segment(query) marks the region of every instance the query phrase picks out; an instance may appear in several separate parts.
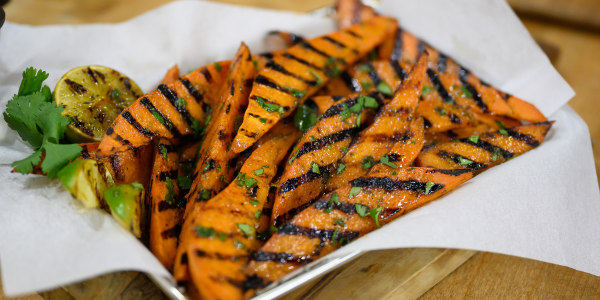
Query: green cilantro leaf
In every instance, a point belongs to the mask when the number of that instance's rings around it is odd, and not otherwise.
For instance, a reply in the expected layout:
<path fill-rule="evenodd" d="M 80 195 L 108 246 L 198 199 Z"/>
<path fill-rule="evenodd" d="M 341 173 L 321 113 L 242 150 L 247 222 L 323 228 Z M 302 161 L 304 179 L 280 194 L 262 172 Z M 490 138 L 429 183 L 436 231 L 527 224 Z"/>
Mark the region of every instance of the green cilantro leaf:
<path fill-rule="evenodd" d="M 362 217 L 364 217 L 369 214 L 367 212 L 367 207 L 363 205 L 359 204 L 355 204 L 355 209 L 358 214 Z"/>
<path fill-rule="evenodd" d="M 387 156 L 383 156 L 380 160 L 381 163 L 395 169 L 397 168 L 397 165 L 389 160 L 389 157 L 386 155 Z"/>
<path fill-rule="evenodd" d="M 293 122 L 296 128 L 302 131 L 306 131 L 315 125 L 317 121 L 317 111 L 314 109 L 306 105 L 301 105 L 296 111 Z"/>
<path fill-rule="evenodd" d="M 192 181 L 189 177 L 183 176 L 178 176 L 177 179 L 178 184 L 181 190 L 190 190 L 192 182 Z"/>
<path fill-rule="evenodd" d="M 349 197 L 353 197 L 360 193 L 361 189 L 360 187 L 353 187 L 350 189 L 349 196 Z"/>
<path fill-rule="evenodd" d="M 383 94 L 387 96 L 391 96 L 393 93 L 393 92 L 391 88 L 385 81 L 381 81 L 377 86 L 377 89 Z"/>
<path fill-rule="evenodd" d="M 316 174 L 321 174 L 320 172 L 319 165 L 317 163 L 313 162 L 312 163 L 312 172 Z"/>
<path fill-rule="evenodd" d="M 343 163 L 339 163 L 337 167 L 336 173 L 339 174 L 343 173 L 346 167 L 347 166 Z"/>
<path fill-rule="evenodd" d="M 473 163 L 473 161 L 462 157 L 463 156 L 458 156 L 459 164 L 466 167 Z"/>
<path fill-rule="evenodd" d="M 279 111 L 281 108 L 279 105 L 267 102 L 267 100 L 257 96 L 255 99 L 255 100 L 262 108 L 271 113 Z"/>
<path fill-rule="evenodd" d="M 251 237 L 255 235 L 255 228 L 250 225 L 243 223 L 237 223 L 237 227 L 243 232 L 246 237 Z"/>
<path fill-rule="evenodd" d="M 19 96 L 24 96 L 32 94 L 32 93 L 41 91 L 43 82 L 49 77 L 48 73 L 42 70 L 38 70 L 32 67 L 28 67 L 22 74 L 23 78 L 20 85 L 18 93 Z"/>
<path fill-rule="evenodd" d="M 468 139 L 472 142 L 476 144 L 478 143 L 479 139 L 479 135 L 471 135 Z"/>
<path fill-rule="evenodd" d="M 375 222 L 377 227 L 380 227 L 379 220 L 379 216 L 381 212 L 383 209 L 383 207 L 379 207 L 375 208 L 371 208 L 369 212 L 369 213 Z"/>
<path fill-rule="evenodd" d="M 258 176 L 259 176 L 263 174 L 264 174 L 264 169 L 262 168 L 260 168 L 255 170 L 254 169 L 253 173 Z"/>
<path fill-rule="evenodd" d="M 423 86 L 421 93 L 421 96 L 423 96 L 433 91 L 433 88 L 428 86 Z"/>
<path fill-rule="evenodd" d="M 430 181 L 428 181 L 425 186 L 425 189 L 424 194 L 426 195 L 430 193 L 432 186 L 433 188 L 434 182 Z"/>

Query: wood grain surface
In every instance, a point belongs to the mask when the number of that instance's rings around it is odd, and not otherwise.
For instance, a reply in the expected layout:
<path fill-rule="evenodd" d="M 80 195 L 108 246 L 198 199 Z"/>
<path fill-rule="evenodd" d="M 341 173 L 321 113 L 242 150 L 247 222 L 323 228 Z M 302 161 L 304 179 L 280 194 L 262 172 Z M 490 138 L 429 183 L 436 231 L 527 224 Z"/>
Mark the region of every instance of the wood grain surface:
<path fill-rule="evenodd" d="M 380 251 L 369 253 L 323 277 L 296 290 L 287 298 L 294 299 L 380 298 L 395 299 L 416 298 L 422 295 L 421 299 L 444 299 L 448 298 L 473 299 L 487 298 L 496 299 L 600 299 L 600 277 L 595 276 L 568 268 L 523 258 L 490 253 L 441 249 L 404 249 Z M 600 172 L 600 124 L 598 99 L 600 95 L 600 30 L 600 2 L 596 0 L 507 0 L 520 15 L 533 36 L 546 50 L 550 49 L 556 67 L 578 94 L 569 103 L 588 124 L 592 138 L 596 167 Z M 50 24 L 75 24 L 95 22 L 119 22 L 140 14 L 172 0 L 13 0 L 4 6 L 8 21 L 35 25 Z M 10 300 L 69 299 L 162 299 L 162 295 L 143 274 L 127 272 L 104 276 L 37 295 L 14 298 Z M 307 11 L 332 4 L 332 0 L 284 1 L 252 0 L 226 0 L 222 2 L 299 11 Z M 6 299 L 2 294 L 0 285 L 0 299 Z M 97 289 L 109 286 L 111 290 Z"/>

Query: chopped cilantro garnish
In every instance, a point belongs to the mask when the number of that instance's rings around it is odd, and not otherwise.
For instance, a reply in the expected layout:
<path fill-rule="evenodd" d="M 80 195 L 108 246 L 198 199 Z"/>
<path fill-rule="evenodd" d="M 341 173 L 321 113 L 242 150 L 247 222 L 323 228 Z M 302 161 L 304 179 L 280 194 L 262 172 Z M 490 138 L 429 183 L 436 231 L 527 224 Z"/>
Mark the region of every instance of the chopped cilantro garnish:
<path fill-rule="evenodd" d="M 347 105 L 345 104 L 343 104 L 342 109 L 339 114 L 340 116 L 342 121 L 344 121 L 350 117 L 350 111 Z"/>
<path fill-rule="evenodd" d="M 433 91 L 433 88 L 428 86 L 423 86 L 421 93 L 421 96 L 423 96 Z"/>
<path fill-rule="evenodd" d="M 447 112 L 442 106 L 439 111 L 440 115 L 446 115 L 447 113 Z"/>
<path fill-rule="evenodd" d="M 373 157 L 371 156 L 367 156 L 361 161 L 362 165 L 362 168 L 363 170 L 371 168 L 374 164 L 375 162 Z"/>
<path fill-rule="evenodd" d="M 374 49 L 370 51 L 369 56 L 371 61 L 375 61 L 378 60 L 378 56 L 375 50 Z"/>
<path fill-rule="evenodd" d="M 257 206 L 259 203 L 259 201 L 254 199 L 250 199 L 252 200 L 248 200 L 250 201 L 248 202 L 254 206 Z"/>
<path fill-rule="evenodd" d="M 306 105 L 302 105 L 297 109 L 293 120 L 295 127 L 302 131 L 306 131 L 316 124 L 317 120 L 317 114 L 316 110 Z"/>
<path fill-rule="evenodd" d="M 363 91 L 367 91 L 368 90 L 372 87 L 372 83 L 366 80 L 362 80 L 364 81 L 361 81 L 361 84 Z"/>
<path fill-rule="evenodd" d="M 237 241 L 239 240 L 234 240 L 234 246 L 239 249 L 243 249 L 247 246 L 241 242 Z"/>
<path fill-rule="evenodd" d="M 362 64 L 357 67 L 358 70 L 366 72 L 371 72 L 372 70 L 371 66 L 367 64 Z"/>
<path fill-rule="evenodd" d="M 315 79 L 315 81 L 317 85 L 321 85 L 323 82 L 323 80 L 320 75 L 315 72 L 314 70 L 310 69 L 309 70 L 309 71 L 311 74 Z"/>
<path fill-rule="evenodd" d="M 500 151 L 498 148 L 494 148 L 494 151 L 492 157 L 492 161 L 495 162 L 498 160 L 498 156 Z"/>
<path fill-rule="evenodd" d="M 221 65 L 217 62 L 215 62 L 214 65 L 215 68 L 219 73 L 222 69 Z"/>
<path fill-rule="evenodd" d="M 395 169 L 397 168 L 397 165 L 389 160 L 389 156 L 385 155 L 387 156 L 383 156 L 380 160 L 381 163 Z"/>
<path fill-rule="evenodd" d="M 469 140 L 470 141 L 476 144 L 477 142 L 478 144 L 479 139 L 479 135 L 472 135 L 468 138 Z"/>
<path fill-rule="evenodd" d="M 255 235 L 255 228 L 250 225 L 243 223 L 237 223 L 237 227 L 243 232 L 246 237 L 251 237 Z"/>
<path fill-rule="evenodd" d="M 347 166 L 343 163 L 339 163 L 337 167 L 336 173 L 339 174 L 343 173 L 346 167 Z"/>
<path fill-rule="evenodd" d="M 207 200 L 210 199 L 210 190 L 206 189 L 203 189 L 201 192 L 201 197 L 203 200 Z"/>
<path fill-rule="evenodd" d="M 334 224 L 337 225 L 344 227 L 345 225 L 345 219 L 343 218 L 338 218 L 334 219 Z"/>
<path fill-rule="evenodd" d="M 473 161 L 462 157 L 463 156 L 458 156 L 459 164 L 466 167 L 467 166 L 468 166 L 473 163 Z"/>
<path fill-rule="evenodd" d="M 175 104 L 178 108 L 182 108 L 187 106 L 187 103 L 184 98 L 178 97 L 175 102 Z"/>
<path fill-rule="evenodd" d="M 215 230 L 213 228 L 209 227 L 205 227 L 198 225 L 194 228 L 196 235 L 200 237 L 214 237 L 216 234 Z"/>
<path fill-rule="evenodd" d="M 167 190 L 167 191 L 165 195 L 165 200 L 168 204 L 172 205 L 175 203 L 175 199 L 174 186 L 172 179 L 169 177 L 165 177 L 165 182 Z"/>
<path fill-rule="evenodd" d="M 165 161 L 167 160 L 168 150 L 166 146 L 167 145 L 161 144 L 158 145 L 158 150 L 159 152 L 162 156 Z"/>
<path fill-rule="evenodd" d="M 433 188 L 434 182 L 430 181 L 428 181 L 425 186 L 425 189 L 424 194 L 426 195 L 430 193 L 432 186 Z"/>
<path fill-rule="evenodd" d="M 379 220 L 379 216 L 381 212 L 383 209 L 383 207 L 379 207 L 375 208 L 371 208 L 369 212 L 369 213 L 375 222 L 377 227 L 380 227 Z"/>
<path fill-rule="evenodd" d="M 339 202 L 339 198 L 338 194 L 334 192 L 331 197 L 330 200 L 331 203 L 333 204 L 337 204 Z"/>
<path fill-rule="evenodd" d="M 281 111 L 282 107 L 276 104 L 266 102 L 268 101 L 264 99 L 261 97 L 257 96 L 256 95 L 255 100 L 262 108 L 271 113 L 279 111 L 281 114 Z"/>
<path fill-rule="evenodd" d="M 249 189 L 253 187 L 257 182 L 257 180 L 251 177 L 247 177 L 245 173 L 241 173 L 241 171 L 238 175 L 237 179 L 237 183 L 240 187 L 244 187 L 247 189 Z"/>
<path fill-rule="evenodd" d="M 360 194 L 361 188 L 359 187 L 353 187 L 350 189 L 349 196 L 349 197 L 353 197 L 357 195 L 359 192 Z"/>
<path fill-rule="evenodd" d="M 261 210 L 257 210 L 254 215 L 257 220 L 261 217 L 262 212 Z"/>
<path fill-rule="evenodd" d="M 507 130 L 503 128 L 502 128 L 498 130 L 499 133 L 503 135 L 507 136 L 509 135 Z"/>
<path fill-rule="evenodd" d="M 334 57 L 330 57 L 327 61 L 324 67 L 324 71 L 327 76 L 330 77 L 335 77 L 339 75 L 340 71 L 340 69 L 337 63 L 336 64 L 336 60 Z"/>
<path fill-rule="evenodd" d="M 345 154 L 348 152 L 348 146 L 344 146 L 343 148 L 342 146 L 342 153 Z"/>
<path fill-rule="evenodd" d="M 189 178 L 185 176 L 178 176 L 177 178 L 178 186 L 179 186 L 181 190 L 188 190 L 191 188 L 192 180 Z"/>
<path fill-rule="evenodd" d="M 370 108 L 377 108 L 379 105 L 376 99 L 372 97 L 368 96 L 362 96 L 360 97 L 364 98 L 364 106 Z"/>
<path fill-rule="evenodd" d="M 472 98 L 472 94 L 471 93 L 465 86 L 460 86 L 463 97 L 468 98 Z"/>
<path fill-rule="evenodd" d="M 385 81 L 381 81 L 377 86 L 377 89 L 383 94 L 387 96 L 391 96 L 393 93 L 392 89 L 390 87 Z"/>
<path fill-rule="evenodd" d="M 355 204 L 355 208 L 356 212 L 361 216 L 359 217 L 364 217 L 369 214 L 367 212 L 367 207 L 363 205 L 359 204 Z"/>
<path fill-rule="evenodd" d="M 259 176 L 263 174 L 264 174 L 264 169 L 262 168 L 260 168 L 255 170 L 254 169 L 253 173 L 258 176 Z"/>
<path fill-rule="evenodd" d="M 259 121 L 264 124 L 266 124 L 267 119 L 265 118 L 260 118 Z"/>
<path fill-rule="evenodd" d="M 312 172 L 316 174 L 321 174 L 320 172 L 319 165 L 317 163 L 313 162 L 312 163 Z"/>

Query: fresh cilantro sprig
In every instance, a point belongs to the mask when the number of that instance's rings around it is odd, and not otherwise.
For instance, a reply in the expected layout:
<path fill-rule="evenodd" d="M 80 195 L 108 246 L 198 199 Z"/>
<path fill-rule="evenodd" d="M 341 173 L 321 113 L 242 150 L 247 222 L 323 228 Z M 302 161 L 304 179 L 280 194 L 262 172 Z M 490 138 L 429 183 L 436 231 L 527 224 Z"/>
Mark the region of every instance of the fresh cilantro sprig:
<path fill-rule="evenodd" d="M 47 85 L 42 86 L 43 82 L 49 75 L 44 71 L 29 67 L 23 73 L 23 78 L 18 93 L 7 103 L 6 110 L 3 114 L 4 119 L 11 129 L 17 131 L 21 138 L 32 146 L 35 150 L 33 154 L 22 160 L 13 162 L 11 166 L 15 167 L 16 171 L 24 174 L 32 172 L 35 166 L 39 165 L 44 154 L 44 158 L 41 167 L 42 172 L 51 178 L 55 178 L 58 171 L 81 153 L 82 148 L 76 144 L 59 144 L 63 138 L 66 127 L 70 122 L 68 118 L 61 115 L 64 108 L 53 103 L 50 89 Z"/>

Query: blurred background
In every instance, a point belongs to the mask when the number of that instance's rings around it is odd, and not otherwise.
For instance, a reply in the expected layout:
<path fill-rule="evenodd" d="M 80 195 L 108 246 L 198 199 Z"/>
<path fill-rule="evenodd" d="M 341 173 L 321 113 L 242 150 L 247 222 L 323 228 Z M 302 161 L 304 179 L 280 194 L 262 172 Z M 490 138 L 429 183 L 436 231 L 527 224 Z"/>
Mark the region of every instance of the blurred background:
<path fill-rule="evenodd" d="M 600 101 L 600 0 L 508 0 L 529 31 L 551 60 L 557 69 L 577 93 L 569 103 L 587 123 L 591 133 L 597 173 L 600 171 L 600 106 L 596 101 Z M 600 278 L 564 267 L 510 256 L 481 252 L 476 254 L 425 293 L 421 299 L 460 298 L 585 298 L 600 299 Z M 174 0 L 0 0 L 0 4 L 5 11 L 7 21 L 29 25 L 102 23 L 123 21 Z M 266 0 L 221 0 L 221 2 L 300 12 L 308 12 L 333 5 L 334 0 L 272 1 Z M 59 298 L 60 292 L 18 298 L 23 299 L 76 299 L 70 294 Z M 143 286 L 137 275 L 133 274 L 129 280 Z M 393 299 L 395 294 L 391 291 L 387 296 Z M 0 286 L 0 299 L 3 299 Z"/>

